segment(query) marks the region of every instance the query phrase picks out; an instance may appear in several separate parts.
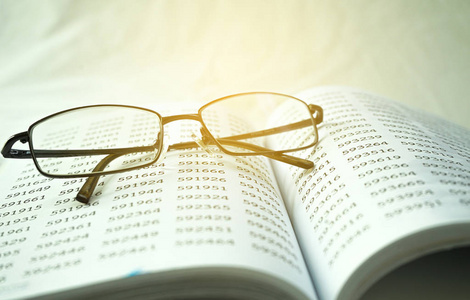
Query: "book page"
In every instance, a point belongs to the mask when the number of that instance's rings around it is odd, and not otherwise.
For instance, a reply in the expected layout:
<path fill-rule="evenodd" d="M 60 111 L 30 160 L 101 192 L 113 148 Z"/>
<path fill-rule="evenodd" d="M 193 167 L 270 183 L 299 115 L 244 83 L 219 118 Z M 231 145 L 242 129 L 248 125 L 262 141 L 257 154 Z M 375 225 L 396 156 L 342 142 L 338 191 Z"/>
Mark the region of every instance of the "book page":
<path fill-rule="evenodd" d="M 358 297 L 370 284 L 392 268 L 421 254 L 443 248 L 470 243 L 470 133 L 465 129 L 421 112 L 416 112 L 395 102 L 352 89 L 328 88 L 308 91 L 299 95 L 300 99 L 322 106 L 324 110 L 324 121 L 319 127 L 320 140 L 316 148 L 294 153 L 315 162 L 314 170 L 305 171 L 274 162 L 275 171 L 293 224 L 320 298 L 325 299 L 353 299 Z"/>
<path fill-rule="evenodd" d="M 253 279 L 260 274 L 290 291 L 292 297 L 315 299 L 312 284 L 269 163 L 265 157 L 232 157 L 215 150 L 215 158 L 199 149 L 168 151 L 161 162 L 138 170 L 102 176 L 88 206 L 73 200 L 86 178 L 53 179 L 42 176 L 36 169 L 31 159 L 2 160 L 0 166 L 1 198 L 0 211 L 0 295 L 2 299 L 44 295 L 82 287 L 86 290 L 88 285 L 141 275 L 185 269 L 196 278 L 198 269 L 224 268 L 228 271 L 240 269 L 254 272 Z M 125 126 L 118 122 L 101 122 L 100 127 L 89 132 L 87 142 L 91 144 L 102 139 L 128 138 L 137 141 L 145 137 L 148 122 L 140 119 Z M 186 140 L 201 127 L 198 122 L 182 122 L 169 123 L 165 128 L 172 141 Z M 91 166 L 77 158 L 68 165 L 71 173 Z M 72 135 L 65 133 L 62 127 L 59 135 L 54 135 L 63 143 L 76 137 L 77 131 Z"/>

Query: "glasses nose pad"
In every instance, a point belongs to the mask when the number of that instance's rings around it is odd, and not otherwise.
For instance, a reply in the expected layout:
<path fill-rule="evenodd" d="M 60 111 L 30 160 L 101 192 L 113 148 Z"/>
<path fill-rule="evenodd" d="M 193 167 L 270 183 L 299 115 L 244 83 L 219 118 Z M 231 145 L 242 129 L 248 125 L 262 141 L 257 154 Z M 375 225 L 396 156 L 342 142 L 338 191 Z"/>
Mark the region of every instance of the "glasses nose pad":
<path fill-rule="evenodd" d="M 215 153 L 209 148 L 203 140 L 204 138 L 208 139 L 210 135 L 206 134 L 203 128 L 200 129 L 200 130 L 202 137 L 203 138 L 198 137 L 195 133 L 192 133 L 191 136 L 196 143 L 197 143 L 199 147 L 205 151 L 211 158 L 213 158 L 215 157 Z"/>
<path fill-rule="evenodd" d="M 169 147 L 169 136 L 166 134 L 164 134 L 163 141 L 163 143 L 161 151 L 157 160 L 156 163 L 157 164 L 161 163 L 162 161 L 165 157 Z M 158 154 L 158 149 L 154 149 L 155 153 Z"/>

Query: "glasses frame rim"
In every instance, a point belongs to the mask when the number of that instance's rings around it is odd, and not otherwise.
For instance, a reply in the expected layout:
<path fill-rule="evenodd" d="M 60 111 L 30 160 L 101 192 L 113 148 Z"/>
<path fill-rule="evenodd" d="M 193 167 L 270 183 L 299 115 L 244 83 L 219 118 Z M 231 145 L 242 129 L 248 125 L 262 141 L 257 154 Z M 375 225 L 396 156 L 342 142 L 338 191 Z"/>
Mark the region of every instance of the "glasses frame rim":
<path fill-rule="evenodd" d="M 163 129 L 162 116 L 158 112 L 145 108 L 131 105 L 111 104 L 98 104 L 94 105 L 89 105 L 72 108 L 57 112 L 42 118 L 31 124 L 26 132 L 27 134 L 27 140 L 32 158 L 35 165 L 40 174 L 50 178 L 77 178 L 101 176 L 106 175 L 120 173 L 143 168 L 147 167 L 158 161 L 162 153 L 163 141 Z M 100 171 L 92 173 L 72 174 L 51 174 L 42 170 L 37 158 L 34 148 L 33 141 L 33 136 L 34 128 L 41 123 L 57 116 L 63 114 L 76 110 L 91 108 L 95 108 L 96 107 L 114 107 L 129 108 L 146 111 L 155 114 L 161 122 L 159 122 L 160 130 L 157 139 L 157 143 L 152 146 L 158 146 L 158 155 L 154 159 L 147 163 L 138 166 L 108 171 Z M 97 150 L 96 148 L 91 150 Z"/>
<path fill-rule="evenodd" d="M 204 128 L 206 132 L 205 132 L 212 140 L 221 151 L 227 154 L 234 156 L 255 156 L 269 154 L 279 154 L 286 153 L 295 152 L 307 149 L 312 147 L 318 143 L 318 133 L 317 122 L 316 118 L 312 115 L 310 106 L 304 101 L 300 99 L 293 96 L 280 93 L 272 92 L 264 92 L 247 92 L 234 94 L 222 97 L 214 100 L 200 107 L 197 113 Z M 273 95 L 285 97 L 295 100 L 303 104 L 307 110 L 312 121 L 312 126 L 314 129 L 315 136 L 315 140 L 307 146 L 303 146 L 298 148 L 283 150 L 260 151 L 256 152 L 234 152 L 227 149 L 214 137 L 210 131 L 205 123 L 203 118 L 202 113 L 205 109 L 213 104 L 229 99 L 252 94 L 258 94 Z M 318 105 L 314 107 L 319 108 Z"/>

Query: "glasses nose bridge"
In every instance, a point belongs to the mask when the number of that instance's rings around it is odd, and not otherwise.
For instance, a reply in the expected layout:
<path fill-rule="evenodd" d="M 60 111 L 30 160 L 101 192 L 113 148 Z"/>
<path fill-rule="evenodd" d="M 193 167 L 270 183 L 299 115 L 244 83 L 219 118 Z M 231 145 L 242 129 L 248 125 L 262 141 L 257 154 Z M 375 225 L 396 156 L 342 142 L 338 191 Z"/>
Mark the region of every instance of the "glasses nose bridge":
<path fill-rule="evenodd" d="M 182 120 L 191 120 L 198 121 L 202 126 L 203 124 L 202 120 L 199 114 L 180 114 L 182 115 L 178 115 L 168 116 L 162 117 L 162 125 L 165 125 L 172 122 Z"/>

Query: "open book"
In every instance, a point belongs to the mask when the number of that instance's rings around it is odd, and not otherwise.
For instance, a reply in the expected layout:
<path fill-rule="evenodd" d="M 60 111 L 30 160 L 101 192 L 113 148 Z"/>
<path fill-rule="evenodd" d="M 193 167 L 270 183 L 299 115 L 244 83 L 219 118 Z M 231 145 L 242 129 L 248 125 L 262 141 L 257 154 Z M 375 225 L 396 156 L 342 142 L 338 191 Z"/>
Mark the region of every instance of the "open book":
<path fill-rule="evenodd" d="M 124 298 L 183 299 L 187 298 L 272 299 L 356 299 L 380 277 L 401 264 L 430 252 L 470 244 L 470 131 L 389 100 L 360 91 L 346 88 L 324 88 L 305 91 L 297 96 L 307 102 L 323 106 L 325 119 L 319 127 L 319 143 L 315 147 L 292 154 L 315 162 L 314 169 L 306 170 L 271 160 L 262 156 L 232 157 L 214 149 L 215 158 L 200 149 L 169 151 L 159 164 L 130 172 L 102 176 L 89 206 L 73 200 L 85 179 L 50 179 L 39 174 L 31 160 L 2 160 L 0 164 L 1 199 L 0 208 L 0 299 L 29 297 L 60 298 Z M 199 126 L 175 123 L 170 126 L 170 135 L 184 137 Z M 16 128 L 12 134 L 25 128 Z"/>

